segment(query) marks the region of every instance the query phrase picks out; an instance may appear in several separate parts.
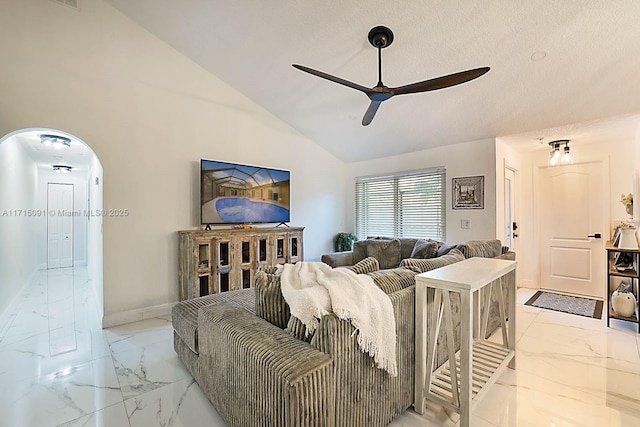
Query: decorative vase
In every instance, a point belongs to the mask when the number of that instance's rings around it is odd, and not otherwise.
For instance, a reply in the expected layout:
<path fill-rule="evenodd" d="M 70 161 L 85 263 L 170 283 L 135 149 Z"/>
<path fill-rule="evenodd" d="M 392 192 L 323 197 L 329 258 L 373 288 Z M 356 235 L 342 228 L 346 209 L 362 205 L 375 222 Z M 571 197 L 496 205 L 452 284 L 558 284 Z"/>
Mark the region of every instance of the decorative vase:
<path fill-rule="evenodd" d="M 625 292 L 618 290 L 613 292 L 611 299 L 612 305 L 613 310 L 617 315 L 625 317 L 632 317 L 635 313 L 636 303 L 635 296 L 630 292 Z"/>
<path fill-rule="evenodd" d="M 636 228 L 632 227 L 620 227 L 620 239 L 618 247 L 624 249 L 638 249 L 638 242 L 636 236 Z"/>

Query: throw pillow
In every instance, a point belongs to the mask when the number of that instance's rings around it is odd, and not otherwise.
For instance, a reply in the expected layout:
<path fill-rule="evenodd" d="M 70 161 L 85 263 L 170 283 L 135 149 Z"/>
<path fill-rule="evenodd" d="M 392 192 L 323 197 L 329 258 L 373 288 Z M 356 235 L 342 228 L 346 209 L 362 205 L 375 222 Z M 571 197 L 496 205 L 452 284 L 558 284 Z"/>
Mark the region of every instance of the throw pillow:
<path fill-rule="evenodd" d="M 452 249 L 449 253 L 440 257 L 428 259 L 414 259 L 410 258 L 402 260 L 400 266 L 411 270 L 417 273 L 422 273 L 436 269 L 456 262 L 463 261 L 465 258 L 463 254 L 456 249 Z"/>
<path fill-rule="evenodd" d="M 443 255 L 445 255 L 449 253 L 449 251 L 455 247 L 455 245 L 448 245 L 443 243 L 438 249 L 436 256 L 439 257 Z"/>
<path fill-rule="evenodd" d="M 377 259 L 373 257 L 368 257 L 350 267 L 346 267 L 353 271 L 357 274 L 364 274 L 377 271 L 379 270 L 379 263 Z"/>
<path fill-rule="evenodd" d="M 373 240 L 367 241 L 367 256 L 376 258 L 378 260 L 380 269 L 385 269 L 394 268 L 398 266 L 401 260 L 401 246 L 399 238 L 392 240 Z"/>
<path fill-rule="evenodd" d="M 420 239 L 416 241 L 412 252 L 409 258 L 418 258 L 423 259 L 434 258 L 436 255 L 438 250 L 438 246 L 437 242 L 433 241 L 429 241 Z"/>
<path fill-rule="evenodd" d="M 260 271 L 256 274 L 255 285 L 255 299 L 256 315 L 274 325 L 283 329 L 287 326 L 290 315 L 290 310 L 288 305 L 282 295 L 280 283 L 280 276 L 277 272 L 277 267 L 271 266 Z"/>

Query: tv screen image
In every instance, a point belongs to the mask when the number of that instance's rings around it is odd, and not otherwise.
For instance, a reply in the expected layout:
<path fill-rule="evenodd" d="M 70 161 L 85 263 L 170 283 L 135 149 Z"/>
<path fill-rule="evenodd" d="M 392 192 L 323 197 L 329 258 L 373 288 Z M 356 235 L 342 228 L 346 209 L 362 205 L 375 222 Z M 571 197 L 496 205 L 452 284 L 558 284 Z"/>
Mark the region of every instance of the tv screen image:
<path fill-rule="evenodd" d="M 278 223 L 290 221 L 290 171 L 254 166 L 201 159 L 201 224 L 237 224 L 260 223 Z"/>

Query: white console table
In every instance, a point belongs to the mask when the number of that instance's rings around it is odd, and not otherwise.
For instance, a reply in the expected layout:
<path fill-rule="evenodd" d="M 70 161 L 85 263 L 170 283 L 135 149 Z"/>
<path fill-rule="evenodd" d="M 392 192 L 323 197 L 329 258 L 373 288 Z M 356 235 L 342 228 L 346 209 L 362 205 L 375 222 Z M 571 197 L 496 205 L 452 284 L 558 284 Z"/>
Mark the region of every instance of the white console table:
<path fill-rule="evenodd" d="M 470 415 L 472 408 L 506 367 L 515 369 L 515 304 L 516 288 L 514 279 L 509 290 L 510 298 L 508 305 L 508 323 L 502 288 L 504 276 L 515 270 L 516 261 L 475 257 L 421 274 L 416 276 L 416 325 L 415 333 L 416 343 L 415 410 L 422 415 L 425 409 L 425 398 L 461 414 L 460 427 L 470 426 Z M 494 292 L 498 296 L 503 345 L 485 339 L 490 309 L 491 296 Z M 459 351 L 455 352 L 451 300 L 451 292 L 460 294 L 461 346 Z M 436 354 L 441 325 L 447 338 L 448 361 L 434 369 Z M 480 301 L 486 309 L 481 319 Z M 427 314 L 427 305 L 431 307 Z M 453 362 L 455 369 L 450 368 Z"/>

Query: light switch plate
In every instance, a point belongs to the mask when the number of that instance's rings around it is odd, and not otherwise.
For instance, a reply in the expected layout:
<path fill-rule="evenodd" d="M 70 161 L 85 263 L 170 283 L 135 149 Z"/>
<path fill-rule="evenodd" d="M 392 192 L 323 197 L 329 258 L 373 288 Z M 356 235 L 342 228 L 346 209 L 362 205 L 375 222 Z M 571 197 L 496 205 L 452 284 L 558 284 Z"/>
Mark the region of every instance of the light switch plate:
<path fill-rule="evenodd" d="M 461 228 L 464 229 L 469 229 L 471 228 L 470 224 L 470 220 L 468 219 L 461 219 Z"/>

